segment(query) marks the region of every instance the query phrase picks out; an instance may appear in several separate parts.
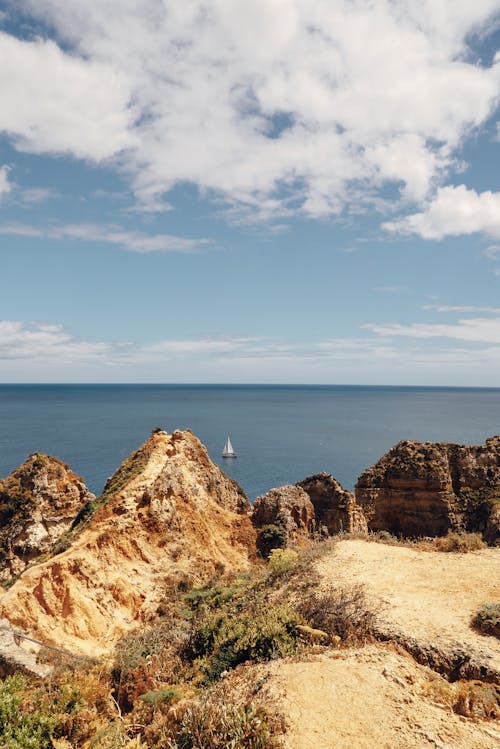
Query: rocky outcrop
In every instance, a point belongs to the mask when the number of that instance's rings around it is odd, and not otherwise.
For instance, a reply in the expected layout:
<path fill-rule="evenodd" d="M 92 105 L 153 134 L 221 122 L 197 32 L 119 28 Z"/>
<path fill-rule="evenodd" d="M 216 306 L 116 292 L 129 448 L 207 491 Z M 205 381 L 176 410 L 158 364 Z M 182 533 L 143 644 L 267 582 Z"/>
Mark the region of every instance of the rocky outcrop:
<path fill-rule="evenodd" d="M 305 491 L 309 497 L 314 507 L 316 527 L 320 530 L 324 528 L 329 535 L 345 532 L 366 532 L 367 526 L 363 511 L 356 502 L 354 495 L 342 487 L 332 475 L 322 472 L 306 478 L 296 485 Z"/>
<path fill-rule="evenodd" d="M 271 490 L 264 495 L 257 498 L 253 506 L 252 521 L 256 528 L 262 528 L 267 525 L 276 525 L 281 527 L 285 530 L 287 543 L 296 543 L 309 537 L 314 531 L 315 527 L 314 508 L 307 494 L 299 486 L 286 485 Z"/>
<path fill-rule="evenodd" d="M 28 565 L 50 549 L 69 529 L 75 518 L 85 505 L 96 498 L 90 493 L 82 479 L 60 460 L 40 453 L 34 453 L 5 479 L 0 481 L 0 580 L 6 580 L 19 573 Z"/>
<path fill-rule="evenodd" d="M 108 482 L 103 495 L 83 511 L 66 540 L 69 547 L 51 559 L 28 569 L 10 589 L 0 597 L 0 615 L 17 627 L 46 643 L 61 646 L 72 653 L 95 656 L 108 652 L 124 633 L 153 619 L 165 603 L 164 599 L 182 587 L 206 583 L 216 571 L 246 569 L 255 551 L 255 533 L 249 517 L 250 506 L 242 490 L 209 459 L 206 449 L 190 431 L 168 433 L 158 430 L 120 468 Z"/>
<path fill-rule="evenodd" d="M 370 529 L 387 531 L 405 536 L 441 536 L 452 530 L 480 531 L 488 543 L 493 544 L 500 535 L 500 437 L 492 437 L 481 446 L 468 446 L 446 443 L 402 441 L 359 477 L 355 491 L 356 500 L 364 510 Z"/>

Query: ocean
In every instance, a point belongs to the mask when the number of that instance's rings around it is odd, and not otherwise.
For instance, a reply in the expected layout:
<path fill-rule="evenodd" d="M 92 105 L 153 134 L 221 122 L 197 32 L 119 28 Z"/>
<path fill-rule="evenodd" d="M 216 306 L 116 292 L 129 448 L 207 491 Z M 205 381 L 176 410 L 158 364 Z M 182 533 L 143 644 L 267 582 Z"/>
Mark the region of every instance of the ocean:
<path fill-rule="evenodd" d="M 170 431 L 190 428 L 206 446 L 212 459 L 241 484 L 251 500 L 273 487 L 298 481 L 313 473 L 328 470 L 348 489 L 352 489 L 360 473 L 401 439 L 445 441 L 479 445 L 488 437 L 500 433 L 500 389 L 411 387 L 215 385 L 0 385 L 0 476 L 4 477 L 31 453 L 37 451 L 59 457 L 84 478 L 92 492 L 100 494 L 106 480 L 124 459 L 146 439 L 154 427 Z M 231 438 L 238 459 L 226 461 L 220 456 L 228 434 Z"/>

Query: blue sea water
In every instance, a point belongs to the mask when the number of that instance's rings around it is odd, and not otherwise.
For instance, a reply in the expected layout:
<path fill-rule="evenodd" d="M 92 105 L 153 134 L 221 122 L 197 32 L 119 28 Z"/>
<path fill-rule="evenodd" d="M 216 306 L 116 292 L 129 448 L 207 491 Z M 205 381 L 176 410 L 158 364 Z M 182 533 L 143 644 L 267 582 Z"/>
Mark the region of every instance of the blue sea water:
<path fill-rule="evenodd" d="M 92 492 L 100 493 L 106 480 L 124 459 L 145 440 L 156 425 L 167 430 L 190 428 L 205 444 L 212 459 L 241 484 L 251 499 L 275 486 L 296 482 L 315 472 L 325 470 L 331 473 L 347 488 L 352 489 L 359 474 L 401 439 L 434 440 L 480 445 L 487 437 L 500 433 L 500 389 L 337 386 L 155 385 L 0 385 L 0 476 L 5 476 L 31 453 L 38 451 L 59 457 L 84 478 Z M 221 454 L 228 433 L 239 456 L 236 460 L 223 460 Z"/>

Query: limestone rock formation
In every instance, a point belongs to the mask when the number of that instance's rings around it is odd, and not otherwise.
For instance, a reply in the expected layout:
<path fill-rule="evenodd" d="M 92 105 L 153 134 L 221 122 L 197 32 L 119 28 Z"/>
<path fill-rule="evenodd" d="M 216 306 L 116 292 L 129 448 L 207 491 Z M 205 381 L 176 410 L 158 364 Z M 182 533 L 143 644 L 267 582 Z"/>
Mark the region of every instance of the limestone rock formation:
<path fill-rule="evenodd" d="M 246 569 L 255 551 L 255 533 L 249 517 L 250 506 L 242 490 L 210 460 L 205 448 L 190 431 L 168 433 L 156 430 L 143 446 L 128 458 L 108 482 L 102 496 L 80 516 L 80 521 L 68 537 L 69 548 L 51 559 L 28 569 L 10 589 L 0 597 L 0 616 L 44 642 L 60 646 L 74 653 L 96 656 L 109 651 L 120 636 L 142 623 L 152 620 L 168 595 L 186 585 L 202 584 L 223 568 Z"/>
<path fill-rule="evenodd" d="M 353 494 L 342 487 L 333 476 L 324 471 L 306 478 L 296 485 L 307 493 L 314 507 L 316 527 L 320 529 L 324 528 L 330 535 L 343 532 L 366 532 L 367 524 L 362 510 L 356 502 Z"/>
<path fill-rule="evenodd" d="M 253 506 L 252 521 L 256 528 L 261 528 L 267 525 L 274 525 L 281 526 L 286 532 L 287 542 L 299 542 L 310 536 L 315 527 L 314 508 L 307 494 L 300 487 L 291 485 L 271 489 L 265 494 L 257 498 Z"/>
<path fill-rule="evenodd" d="M 359 477 L 355 491 L 356 500 L 364 510 L 370 530 L 385 530 L 405 536 L 440 536 L 452 530 L 480 531 L 488 543 L 493 544 L 500 535 L 500 437 L 492 437 L 481 446 L 467 446 L 449 443 L 402 441 L 395 446 L 374 465 Z"/>
<path fill-rule="evenodd" d="M 31 562 L 49 550 L 60 537 L 69 530 L 76 516 L 86 504 L 95 499 L 94 495 L 90 493 L 82 479 L 60 460 L 40 453 L 35 453 L 3 480 L 0 480 L 0 580 L 6 580 L 19 573 Z"/>

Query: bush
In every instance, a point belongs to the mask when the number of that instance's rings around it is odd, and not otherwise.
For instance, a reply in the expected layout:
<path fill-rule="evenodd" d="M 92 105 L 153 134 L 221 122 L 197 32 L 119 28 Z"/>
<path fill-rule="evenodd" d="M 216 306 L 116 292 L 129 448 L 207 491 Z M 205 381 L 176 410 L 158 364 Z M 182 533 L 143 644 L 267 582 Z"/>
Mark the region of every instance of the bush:
<path fill-rule="evenodd" d="M 123 712 L 131 712 L 135 701 L 142 695 L 154 692 L 169 683 L 174 682 L 182 666 L 181 654 L 188 639 L 186 623 L 174 620 L 168 624 L 160 623 L 130 633 L 121 639 L 115 648 L 115 658 L 112 671 L 112 679 L 118 704 Z"/>
<path fill-rule="evenodd" d="M 363 586 L 358 585 L 351 587 L 334 589 L 322 596 L 313 593 L 300 604 L 299 611 L 314 628 L 324 631 L 331 635 L 335 635 L 348 642 L 362 641 L 373 637 L 377 619 L 377 615 L 373 605 L 368 600 Z"/>
<path fill-rule="evenodd" d="M 268 567 L 274 575 L 280 575 L 285 574 L 296 567 L 298 559 L 298 553 L 291 549 L 286 549 L 276 548 L 271 550 L 268 560 Z"/>
<path fill-rule="evenodd" d="M 259 551 L 263 558 L 267 559 L 273 549 L 282 548 L 286 547 L 287 537 L 286 531 L 281 525 L 270 524 L 262 527 L 257 536 L 256 544 Z"/>
<path fill-rule="evenodd" d="M 208 614 L 194 630 L 190 645 L 191 657 L 199 659 L 199 663 L 209 682 L 218 679 L 222 673 L 248 660 L 265 661 L 291 654 L 296 650 L 297 636 L 296 626 L 300 623 L 300 618 L 295 611 L 286 605 L 264 603 L 248 610 L 234 613 L 220 612 Z"/>
<path fill-rule="evenodd" d="M 437 538 L 435 543 L 437 550 L 445 552 L 467 552 L 482 549 L 487 547 L 480 533 L 469 533 L 461 531 L 449 531 L 447 535 L 441 538 Z"/>
<path fill-rule="evenodd" d="M 6 678 L 0 685 L 0 746 L 10 749 L 49 749 L 52 745 L 51 740 L 58 722 L 56 716 L 49 714 L 42 710 L 25 710 L 24 702 L 27 686 L 25 678 L 19 675 L 14 675 Z"/>
<path fill-rule="evenodd" d="M 268 717 L 263 709 L 250 702 L 242 706 L 235 706 L 222 700 L 214 700 L 209 697 L 200 700 L 189 707 L 184 714 L 174 740 L 170 745 L 174 749 L 198 749 L 204 747 L 212 749 L 227 749 L 231 747 L 242 749 L 270 749 L 278 745 L 271 737 L 268 722 Z"/>
<path fill-rule="evenodd" d="M 500 639 L 500 603 L 487 603 L 482 605 L 475 615 L 472 621 L 472 625 L 482 633 L 495 636 Z"/>

